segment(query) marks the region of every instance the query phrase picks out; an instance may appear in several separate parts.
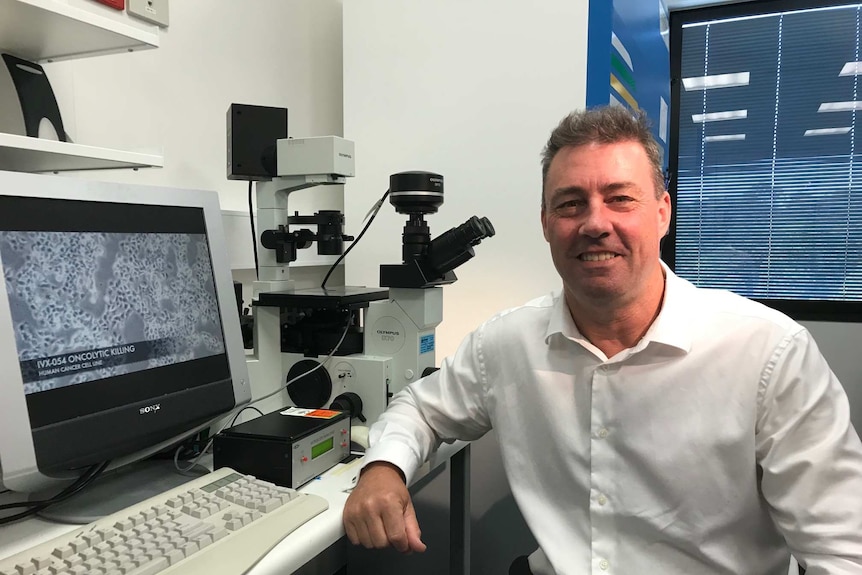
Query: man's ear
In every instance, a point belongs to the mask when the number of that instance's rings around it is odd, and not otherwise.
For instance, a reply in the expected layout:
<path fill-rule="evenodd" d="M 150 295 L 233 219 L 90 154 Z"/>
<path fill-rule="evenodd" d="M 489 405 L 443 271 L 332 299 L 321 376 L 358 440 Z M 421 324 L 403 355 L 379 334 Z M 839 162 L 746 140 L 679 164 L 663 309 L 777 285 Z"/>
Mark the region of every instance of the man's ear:
<path fill-rule="evenodd" d="M 669 232 L 669 228 L 671 219 L 672 209 L 670 196 L 668 192 L 664 191 L 662 196 L 659 200 L 659 214 L 658 212 L 660 237 L 665 237 Z"/>

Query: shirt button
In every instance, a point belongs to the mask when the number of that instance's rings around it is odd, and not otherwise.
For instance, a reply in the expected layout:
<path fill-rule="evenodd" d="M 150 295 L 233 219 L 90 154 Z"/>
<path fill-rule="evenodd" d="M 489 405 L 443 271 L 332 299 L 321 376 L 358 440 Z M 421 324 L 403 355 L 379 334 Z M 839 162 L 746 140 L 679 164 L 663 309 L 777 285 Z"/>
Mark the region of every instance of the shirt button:
<path fill-rule="evenodd" d="M 603 428 L 598 431 L 598 436 L 603 439 L 607 437 L 609 435 L 609 431 L 605 428 Z"/>
<path fill-rule="evenodd" d="M 604 559 L 600 561 L 599 566 L 601 569 L 602 570 L 608 570 L 609 568 L 609 562 L 606 560 Z"/>
<path fill-rule="evenodd" d="M 599 504 L 599 505 L 604 506 L 607 502 L 608 501 L 606 497 L 604 495 L 600 495 L 597 500 Z"/>

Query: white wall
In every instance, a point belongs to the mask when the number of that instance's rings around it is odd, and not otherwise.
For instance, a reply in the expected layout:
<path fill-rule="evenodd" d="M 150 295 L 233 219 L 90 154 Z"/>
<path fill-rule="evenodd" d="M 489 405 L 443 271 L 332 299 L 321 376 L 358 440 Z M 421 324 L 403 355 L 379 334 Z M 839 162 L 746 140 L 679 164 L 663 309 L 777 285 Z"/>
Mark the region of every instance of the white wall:
<path fill-rule="evenodd" d="M 106 171 L 72 175 L 94 179 L 219 191 L 223 210 L 246 210 L 246 182 L 227 181 L 225 174 L 225 117 L 231 102 L 288 107 L 290 136 L 340 134 L 342 130 L 341 0 L 173 0 L 170 4 L 170 28 L 162 32 L 159 49 L 49 64 L 45 66 L 55 91 L 67 131 L 77 143 L 164 155 L 164 169 Z M 339 187 L 294 193 L 296 206 L 340 209 L 342 192 Z M 90 0 L 76 0 L 78 5 L 110 15 L 115 12 Z"/>
<path fill-rule="evenodd" d="M 434 237 L 474 215 L 489 217 L 498 233 L 475 248 L 476 257 L 456 270 L 459 281 L 444 290 L 444 321 L 437 331 L 438 359 L 453 352 L 463 336 L 495 312 L 560 287 L 542 236 L 539 215 L 541 193 L 540 152 L 551 130 L 563 115 L 585 103 L 587 0 L 536 3 L 444 0 L 431 3 L 388 0 L 355 0 L 344 4 L 344 74 L 345 136 L 357 142 L 357 176 L 344 193 L 347 217 L 365 213 L 387 188 L 389 174 L 407 170 L 429 170 L 445 177 L 445 202 L 437 214 L 426 217 Z M 359 285 L 378 285 L 378 264 L 401 262 L 401 230 L 406 219 L 387 204 L 347 264 L 347 283 Z"/>

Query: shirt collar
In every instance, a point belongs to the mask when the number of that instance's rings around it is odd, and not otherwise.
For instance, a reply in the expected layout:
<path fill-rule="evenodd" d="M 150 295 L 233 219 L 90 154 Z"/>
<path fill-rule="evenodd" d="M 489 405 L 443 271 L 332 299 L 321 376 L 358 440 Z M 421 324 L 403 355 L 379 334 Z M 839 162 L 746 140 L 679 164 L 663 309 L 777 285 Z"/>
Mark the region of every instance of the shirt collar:
<path fill-rule="evenodd" d="M 694 286 L 685 280 L 675 275 L 662 260 L 661 265 L 665 275 L 665 289 L 661 311 L 643 338 L 643 343 L 653 342 L 670 346 L 685 352 L 690 351 L 693 337 L 693 329 L 690 319 L 690 296 Z M 574 323 L 565 300 L 564 292 L 555 293 L 554 308 L 548 323 L 545 339 L 546 344 L 552 335 L 558 333 L 570 339 L 577 340 L 584 339 Z"/>
<path fill-rule="evenodd" d="M 684 352 L 690 351 L 694 334 L 691 318 L 691 295 L 696 288 L 691 284 L 675 274 L 661 261 L 662 266 L 665 276 L 665 291 L 661 311 L 644 336 L 644 340 L 663 344 L 677 348 Z"/>

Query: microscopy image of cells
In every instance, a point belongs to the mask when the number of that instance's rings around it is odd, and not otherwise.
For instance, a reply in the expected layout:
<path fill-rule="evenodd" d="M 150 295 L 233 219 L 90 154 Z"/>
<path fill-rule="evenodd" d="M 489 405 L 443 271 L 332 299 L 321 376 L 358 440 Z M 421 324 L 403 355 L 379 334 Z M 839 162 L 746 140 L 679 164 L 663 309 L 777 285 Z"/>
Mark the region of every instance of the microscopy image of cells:
<path fill-rule="evenodd" d="M 0 232 L 0 251 L 20 362 L 35 366 L 25 380 L 25 392 L 30 393 L 223 353 L 224 344 L 207 241 L 203 234 L 167 234 L 27 231 L 23 232 Z"/>

